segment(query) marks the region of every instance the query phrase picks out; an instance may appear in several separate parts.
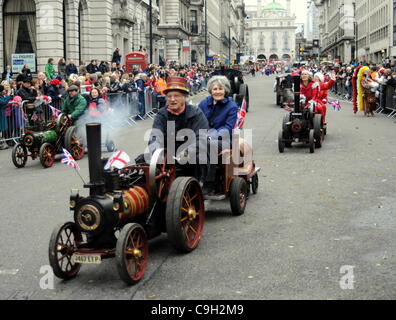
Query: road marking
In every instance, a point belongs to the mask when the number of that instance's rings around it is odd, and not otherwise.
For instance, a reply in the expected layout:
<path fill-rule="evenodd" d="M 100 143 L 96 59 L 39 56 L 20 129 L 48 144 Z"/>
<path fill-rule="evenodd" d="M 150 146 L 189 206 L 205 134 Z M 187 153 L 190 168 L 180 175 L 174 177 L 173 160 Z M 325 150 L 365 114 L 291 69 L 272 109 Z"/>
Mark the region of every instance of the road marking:
<path fill-rule="evenodd" d="M 0 275 L 16 275 L 19 271 L 19 269 L 7 269 L 9 270 L 5 269 L 7 270 L 0 270 Z"/>

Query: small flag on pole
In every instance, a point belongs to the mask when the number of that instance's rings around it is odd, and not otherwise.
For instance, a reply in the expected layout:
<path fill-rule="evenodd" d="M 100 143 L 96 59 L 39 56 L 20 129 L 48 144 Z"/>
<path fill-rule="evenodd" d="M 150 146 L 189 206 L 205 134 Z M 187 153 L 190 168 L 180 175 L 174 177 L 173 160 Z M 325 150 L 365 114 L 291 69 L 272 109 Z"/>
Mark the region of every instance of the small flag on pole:
<path fill-rule="evenodd" d="M 329 101 L 328 104 L 333 106 L 334 110 L 339 111 L 341 110 L 341 105 L 339 101 L 337 100 L 332 100 L 334 101 Z"/>
<path fill-rule="evenodd" d="M 32 121 L 37 121 L 38 119 L 38 117 L 36 113 L 34 113 L 31 118 Z"/>
<path fill-rule="evenodd" d="M 56 118 L 57 120 L 58 115 L 62 112 L 61 111 L 54 107 L 50 106 L 49 106 L 52 112 L 54 121 Z"/>
<path fill-rule="evenodd" d="M 104 169 L 107 170 L 108 170 L 111 168 L 122 169 L 128 165 L 130 161 L 130 158 L 125 152 L 121 151 L 116 151 L 110 158 L 107 163 Z"/>
<path fill-rule="evenodd" d="M 247 104 L 246 99 L 244 99 L 241 107 L 238 111 L 238 117 L 236 125 L 234 129 L 243 129 L 245 121 L 245 120 L 247 113 Z"/>
<path fill-rule="evenodd" d="M 64 154 L 61 160 L 61 163 L 65 164 L 68 166 L 77 170 L 80 170 L 80 168 L 78 164 L 74 158 L 72 156 L 67 150 L 63 148 L 63 152 Z"/>

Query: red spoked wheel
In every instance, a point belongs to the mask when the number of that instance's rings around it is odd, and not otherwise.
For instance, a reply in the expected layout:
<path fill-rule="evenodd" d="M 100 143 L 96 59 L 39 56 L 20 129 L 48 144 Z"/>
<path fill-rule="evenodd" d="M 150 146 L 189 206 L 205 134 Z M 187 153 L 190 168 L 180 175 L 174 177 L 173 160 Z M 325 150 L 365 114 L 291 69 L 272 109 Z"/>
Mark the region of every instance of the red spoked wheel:
<path fill-rule="evenodd" d="M 23 145 L 19 143 L 20 144 L 15 145 L 12 152 L 12 160 L 14 165 L 18 168 L 22 168 L 26 166 L 28 156 L 27 152 L 27 148 Z"/>
<path fill-rule="evenodd" d="M 81 268 L 81 264 L 74 263 L 72 258 L 74 253 L 82 243 L 82 236 L 76 224 L 72 222 L 67 222 L 56 227 L 52 233 L 49 245 L 49 261 L 55 275 L 59 278 L 66 280 L 70 279 L 76 276 Z"/>
<path fill-rule="evenodd" d="M 52 167 L 52 166 L 55 161 L 55 149 L 52 144 L 48 143 L 45 143 L 41 146 L 39 155 L 40 157 L 40 161 L 42 165 L 44 168 L 48 168 Z"/>
<path fill-rule="evenodd" d="M 154 154 L 151 160 L 150 167 L 149 178 L 149 182 L 152 194 L 161 202 L 167 202 L 170 189 L 172 185 L 176 178 L 176 168 L 174 164 L 168 164 L 168 160 L 164 149 L 158 149 Z"/>
<path fill-rule="evenodd" d="M 146 233 L 142 226 L 134 223 L 135 224 L 129 224 L 124 227 L 118 239 L 116 248 L 117 268 L 121 279 L 129 285 L 133 285 L 139 282 L 145 274 L 148 262 L 148 242 Z"/>
<path fill-rule="evenodd" d="M 169 197 L 166 208 L 166 226 L 169 240 L 174 247 L 179 251 L 184 253 L 188 253 L 194 250 L 200 242 L 203 230 L 205 216 L 204 199 L 200 185 L 196 179 L 189 177 L 179 177 L 173 183 L 169 195 Z"/>
<path fill-rule="evenodd" d="M 64 142 L 65 147 L 70 153 L 73 157 L 73 158 L 77 160 L 81 160 L 84 156 L 84 149 L 83 138 L 78 135 L 78 130 L 76 127 L 72 126 L 72 127 L 68 128 L 65 135 L 65 144 Z"/>

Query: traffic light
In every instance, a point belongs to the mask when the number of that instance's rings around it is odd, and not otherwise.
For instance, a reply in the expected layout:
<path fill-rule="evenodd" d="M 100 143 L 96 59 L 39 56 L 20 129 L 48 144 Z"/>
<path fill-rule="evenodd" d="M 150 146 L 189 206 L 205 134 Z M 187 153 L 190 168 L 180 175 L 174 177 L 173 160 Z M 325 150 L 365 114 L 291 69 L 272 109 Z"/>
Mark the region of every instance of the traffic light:
<path fill-rule="evenodd" d="M 302 52 L 303 52 L 303 48 L 299 48 L 299 51 Z"/>

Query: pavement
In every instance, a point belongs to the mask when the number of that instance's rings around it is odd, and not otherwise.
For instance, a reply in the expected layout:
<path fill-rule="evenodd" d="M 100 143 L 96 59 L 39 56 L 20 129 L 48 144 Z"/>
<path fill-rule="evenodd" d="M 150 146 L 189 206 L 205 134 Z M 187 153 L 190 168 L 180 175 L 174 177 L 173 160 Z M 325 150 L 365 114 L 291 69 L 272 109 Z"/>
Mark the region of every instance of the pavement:
<path fill-rule="evenodd" d="M 0 151 L 0 299 L 72 299 L 93 300 L 104 299 L 141 300 L 210 299 L 231 300 L 304 299 L 337 300 L 396 299 L 396 179 L 395 121 L 382 115 L 366 119 L 363 114 L 353 115 L 351 103 L 343 102 L 340 113 L 328 108 L 328 135 L 322 148 L 312 155 L 307 147 L 299 146 L 287 149 L 283 155 L 278 152 L 277 139 L 285 111 L 275 105 L 275 95 L 272 90 L 274 77 L 247 78 L 251 96 L 251 105 L 244 129 L 253 129 L 254 160 L 262 169 L 258 194 L 250 198 L 244 216 L 231 217 L 229 203 L 206 203 L 206 217 L 203 237 L 198 248 L 188 255 L 178 254 L 169 244 L 165 235 L 150 242 L 148 270 L 140 283 L 132 287 L 126 286 L 118 275 L 114 260 L 106 260 L 101 266 L 83 266 L 78 276 L 69 282 L 54 279 L 54 289 L 41 289 L 48 262 L 48 243 L 52 231 L 58 224 L 74 220 L 67 204 L 71 188 L 79 188 L 83 194 L 81 179 L 72 170 L 57 161 L 52 169 L 43 169 L 38 161 L 29 160 L 26 168 L 17 170 L 11 162 L 11 150 Z M 127 152 L 133 158 L 145 150 L 144 134 L 153 121 L 147 120 L 112 133 L 118 148 Z M 86 158 L 79 162 L 83 178 L 88 181 L 88 164 Z M 204 98 L 204 93 L 190 98 L 196 103 Z"/>

